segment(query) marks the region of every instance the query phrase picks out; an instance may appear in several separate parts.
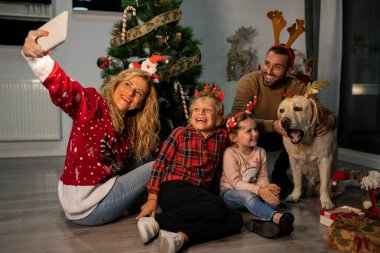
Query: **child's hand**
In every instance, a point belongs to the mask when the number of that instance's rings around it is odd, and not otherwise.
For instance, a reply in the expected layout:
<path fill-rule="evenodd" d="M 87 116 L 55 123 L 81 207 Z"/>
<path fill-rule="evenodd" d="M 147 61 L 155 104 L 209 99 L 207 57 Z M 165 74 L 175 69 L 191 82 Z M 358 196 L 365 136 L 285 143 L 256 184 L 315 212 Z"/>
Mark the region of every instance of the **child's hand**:
<path fill-rule="evenodd" d="M 267 186 L 272 193 L 278 196 L 280 194 L 281 188 L 275 184 L 268 184 Z"/>
<path fill-rule="evenodd" d="M 141 217 L 150 216 L 154 217 L 155 213 L 157 209 L 157 200 L 148 200 L 141 208 L 141 212 L 139 214 L 136 218 L 136 220 L 140 219 Z"/>
<path fill-rule="evenodd" d="M 260 197 L 266 202 L 273 205 L 278 205 L 280 204 L 280 200 L 278 194 L 274 192 L 271 191 L 272 188 L 275 189 L 273 186 L 269 185 L 262 187 L 260 187 L 259 192 L 258 191 Z M 276 187 L 278 187 L 277 185 Z"/>
<path fill-rule="evenodd" d="M 148 197 L 148 201 L 143 205 L 141 206 L 141 210 L 140 214 L 136 217 L 136 220 L 140 219 L 141 217 L 150 216 L 154 217 L 157 207 L 158 196 L 155 194 L 150 193 Z"/>
<path fill-rule="evenodd" d="M 25 41 L 22 49 L 25 56 L 31 58 L 39 58 L 44 56 L 48 53 L 45 51 L 38 45 L 37 40 L 39 37 L 48 36 L 49 33 L 47 31 L 37 30 L 32 30 L 31 32 L 30 30 L 25 40 Z"/>

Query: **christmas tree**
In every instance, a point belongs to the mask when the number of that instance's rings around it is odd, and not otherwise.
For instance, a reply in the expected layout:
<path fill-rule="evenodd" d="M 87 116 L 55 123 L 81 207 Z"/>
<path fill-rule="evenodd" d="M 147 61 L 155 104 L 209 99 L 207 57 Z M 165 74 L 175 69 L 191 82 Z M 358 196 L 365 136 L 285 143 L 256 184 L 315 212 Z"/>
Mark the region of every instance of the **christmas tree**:
<path fill-rule="evenodd" d="M 157 90 L 160 109 L 161 130 L 160 135 L 161 140 L 164 140 L 175 127 L 187 124 L 188 113 L 187 109 L 188 103 L 198 85 L 200 85 L 197 80 L 201 74 L 200 55 L 200 51 L 198 47 L 200 41 L 194 39 L 192 29 L 188 27 L 183 27 L 178 24 L 181 18 L 181 13 L 180 6 L 183 1 L 177 0 L 121 0 L 121 6 L 124 10 L 121 16 L 123 17 L 119 22 L 115 23 L 112 32 L 112 37 L 107 57 L 100 57 L 98 60 L 98 65 L 102 70 L 102 77 L 106 78 L 119 72 L 128 67 L 131 63 L 136 61 L 140 63 L 152 55 L 160 55 L 165 57 L 167 61 L 160 61 L 157 66 L 157 74 L 159 78 L 159 82 L 154 84 Z"/>

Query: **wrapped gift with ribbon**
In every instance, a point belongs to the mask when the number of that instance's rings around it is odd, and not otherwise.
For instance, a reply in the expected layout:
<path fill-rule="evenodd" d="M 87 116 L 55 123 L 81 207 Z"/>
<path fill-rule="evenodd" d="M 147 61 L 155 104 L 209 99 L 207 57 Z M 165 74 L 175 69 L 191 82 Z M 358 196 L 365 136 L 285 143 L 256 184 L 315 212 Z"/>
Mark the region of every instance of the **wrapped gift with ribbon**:
<path fill-rule="evenodd" d="M 351 216 L 344 214 L 338 216 L 331 226 L 328 229 L 328 245 L 330 249 L 332 249 L 346 252 L 365 253 L 376 253 L 380 252 L 380 223 L 378 220 L 370 219 L 363 217 L 355 216 Z"/>
<path fill-rule="evenodd" d="M 331 225 L 338 216 L 343 214 L 351 216 L 357 216 L 364 217 L 365 215 L 366 214 L 359 209 L 348 206 L 342 206 L 342 207 L 330 209 L 321 209 L 320 212 L 320 223 L 323 225 L 330 227 Z"/>

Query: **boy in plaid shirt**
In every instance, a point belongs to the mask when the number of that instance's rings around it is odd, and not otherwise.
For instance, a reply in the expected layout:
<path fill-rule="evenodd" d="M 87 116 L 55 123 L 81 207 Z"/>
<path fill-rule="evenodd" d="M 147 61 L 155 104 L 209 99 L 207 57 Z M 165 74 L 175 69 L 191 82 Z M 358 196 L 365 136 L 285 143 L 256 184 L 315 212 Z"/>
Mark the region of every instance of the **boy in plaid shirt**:
<path fill-rule="evenodd" d="M 205 91 L 196 95 L 190 106 L 189 127 L 177 127 L 166 140 L 153 166 L 151 177 L 147 187 L 149 194 L 148 200 L 141 208 L 141 213 L 137 216 L 139 232 L 144 243 L 148 242 L 159 233 L 160 252 L 178 252 L 185 244 L 192 245 L 226 237 L 240 232 L 243 222 L 240 213 L 227 209 L 225 205 L 216 194 L 209 191 L 211 187 L 220 177 L 222 160 L 227 138 L 227 133 L 225 129 L 220 127 L 223 122 L 223 104 L 214 93 Z M 162 213 L 156 213 L 158 205 L 162 208 Z"/>

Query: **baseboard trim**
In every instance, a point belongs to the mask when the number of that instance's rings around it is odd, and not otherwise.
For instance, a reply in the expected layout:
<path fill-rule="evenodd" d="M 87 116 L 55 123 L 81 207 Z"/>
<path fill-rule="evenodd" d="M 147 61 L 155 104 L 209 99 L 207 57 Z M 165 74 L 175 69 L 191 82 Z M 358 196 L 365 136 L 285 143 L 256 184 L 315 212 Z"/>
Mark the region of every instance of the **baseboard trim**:
<path fill-rule="evenodd" d="M 372 168 L 376 169 L 380 169 L 380 156 L 374 154 L 361 152 L 342 148 L 338 148 L 338 156 L 339 160 L 340 160 Z M 11 151 L 1 150 L 0 154 L 0 158 L 7 158 L 28 157 L 32 157 L 55 156 L 66 156 L 64 151 L 51 150 L 41 149 L 33 150 L 13 150 Z"/>
<path fill-rule="evenodd" d="M 13 150 L 9 151 L 1 150 L 0 154 L 0 158 L 9 158 L 36 157 L 55 156 L 64 156 L 67 154 L 63 151 L 51 150 L 42 149 L 39 149 L 35 150 Z"/>
<path fill-rule="evenodd" d="M 360 152 L 358 151 L 341 148 L 339 148 L 338 151 L 338 159 L 344 161 L 364 166 L 375 169 L 380 169 L 380 156 L 375 154 Z"/>

